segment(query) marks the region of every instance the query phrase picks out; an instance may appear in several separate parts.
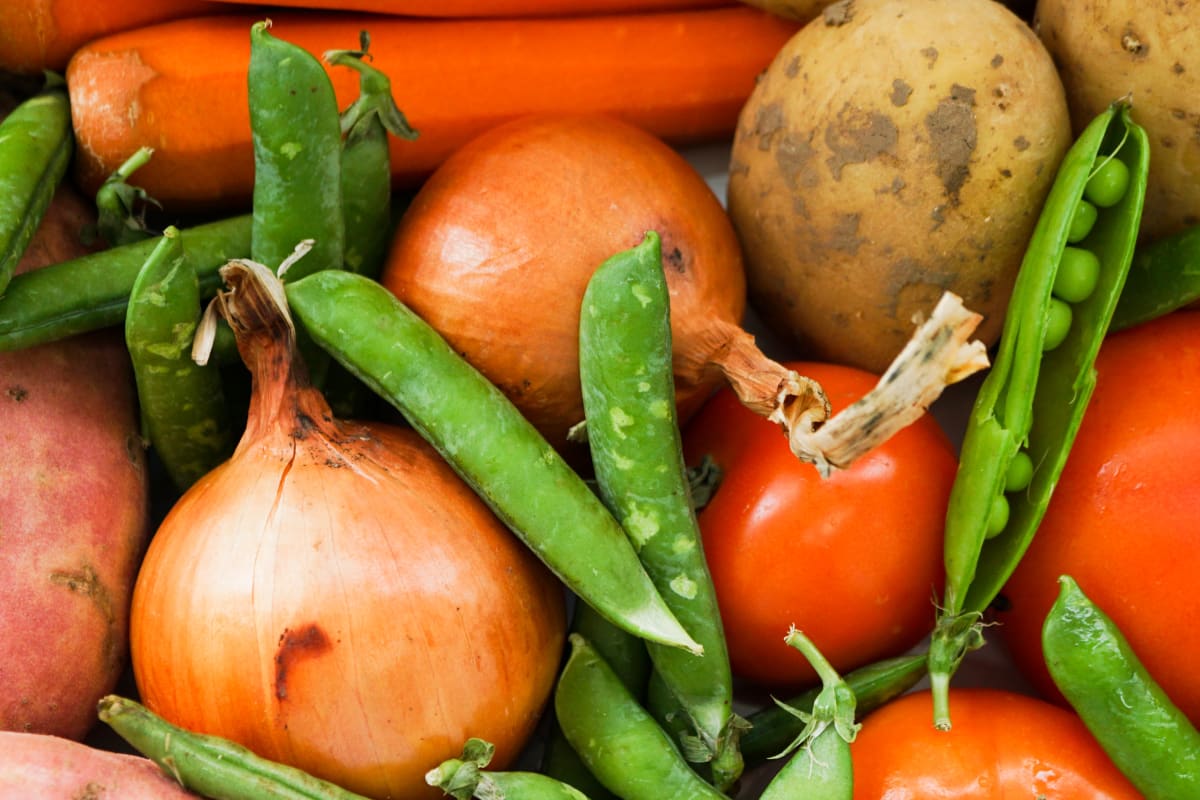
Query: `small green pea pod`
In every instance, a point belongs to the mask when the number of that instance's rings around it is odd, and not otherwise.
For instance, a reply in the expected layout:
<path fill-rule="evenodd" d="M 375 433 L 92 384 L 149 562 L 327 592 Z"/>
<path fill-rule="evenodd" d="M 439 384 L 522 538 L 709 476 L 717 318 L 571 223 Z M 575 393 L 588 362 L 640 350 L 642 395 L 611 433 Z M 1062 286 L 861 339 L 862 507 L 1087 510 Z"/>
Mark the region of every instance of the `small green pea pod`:
<path fill-rule="evenodd" d="M 570 653 L 559 678 L 554 697 L 555 711 L 565 736 L 590 770 L 611 792 L 625 800 L 728 800 L 725 796 L 692 770 L 672 740 L 626 688 L 613 670 L 582 636 L 573 632 L 569 637 Z"/>
<path fill-rule="evenodd" d="M 341 174 L 345 231 L 344 266 L 350 271 L 377 279 L 385 260 L 391 234 L 391 177 L 388 133 L 405 140 L 415 140 L 419 134 L 410 125 L 393 98 L 390 81 L 386 75 L 368 63 L 369 33 L 363 30 L 360 35 L 360 50 L 335 50 L 324 53 L 324 60 L 330 64 L 348 67 L 360 73 L 360 95 L 340 116 L 340 128 L 345 137 L 341 159 Z"/>
<path fill-rule="evenodd" d="M 160 205 L 142 188 L 129 184 L 128 180 L 134 172 L 148 163 L 154 150 L 147 146 L 142 146 L 109 176 L 96 192 L 95 202 L 97 210 L 96 232 L 110 247 L 133 243 L 154 237 L 155 233 L 148 227 L 145 217 L 148 205 Z"/>
<path fill-rule="evenodd" d="M 1043 516 L 1095 385 L 1094 361 L 1125 282 L 1137 236 L 1145 194 L 1149 147 L 1145 131 L 1131 120 L 1129 105 L 1118 101 L 1095 118 L 1074 143 L 1063 160 L 1019 269 L 993 365 L 980 387 L 964 433 L 959 466 L 947 509 L 944 552 L 947 586 L 928 654 L 935 724 L 944 730 L 951 725 L 947 703 L 949 681 L 966 652 L 984 644 L 979 621 L 1025 552 Z"/>
<path fill-rule="evenodd" d="M 1200 299 L 1200 226 L 1195 226 L 1137 248 L 1135 252 L 1127 280 L 1114 313 L 1110 330 L 1121 330 L 1156 318 L 1181 308 Z"/>
<path fill-rule="evenodd" d="M 184 788 L 214 800 L 368 800 L 363 797 L 293 767 L 261 758 L 245 747 L 223 738 L 193 732 L 174 726 L 133 700 L 109 694 L 100 700 L 98 706 L 99 717 L 136 750 L 153 761 Z"/>
<path fill-rule="evenodd" d="M 618 522 L 582 479 L 498 389 L 450 347 L 435 330 L 376 281 L 342 270 L 324 270 L 287 285 L 286 292 L 292 311 L 322 348 L 404 415 L 543 562 L 547 564 L 574 593 L 628 633 L 695 651 L 702 649 L 676 619 L 653 584 Z"/>
<path fill-rule="evenodd" d="M 571 629 L 588 640 L 637 700 L 644 695 L 651 668 L 648 653 L 643 640 L 628 633 L 609 622 L 585 602 L 575 603 Z M 615 796 L 600 784 L 564 737 L 556 719 L 552 717 L 544 744 L 541 772 L 575 787 L 593 800 L 615 800 Z"/>
<path fill-rule="evenodd" d="M 293 280 L 320 269 L 342 268 L 345 230 L 340 169 L 342 141 L 337 103 L 331 81 L 320 61 L 302 48 L 269 34 L 270 22 L 260 21 L 251 26 L 248 80 L 250 120 L 254 153 L 253 222 L 250 258 L 275 269 L 291 254 L 299 241 L 313 239 L 312 251 L 290 269 L 286 280 Z"/>
<path fill-rule="evenodd" d="M 917 684 L 926 673 L 927 656 L 923 653 L 886 659 L 861 667 L 846 674 L 844 679 L 856 698 L 856 711 L 860 718 L 907 691 Z M 755 712 L 748 717 L 750 728 L 742 737 L 742 752 L 748 764 L 759 764 L 780 751 L 802 731 L 804 722 L 780 705 L 772 705 Z M 794 708 L 811 708 L 821 688 L 817 687 L 785 700 L 783 706 Z"/>
<path fill-rule="evenodd" d="M 427 773 L 425 779 L 430 786 L 441 788 L 445 794 L 460 800 L 469 800 L 474 797 L 486 800 L 588 800 L 588 795 L 565 783 L 545 775 L 523 771 L 484 771 L 494 755 L 494 744 L 473 737 L 465 743 L 461 758 L 448 759 Z"/>
<path fill-rule="evenodd" d="M 793 626 L 785 638 L 788 644 L 805 655 L 821 678 L 822 686 L 808 713 L 781 703 L 783 709 L 799 718 L 805 725 L 795 739 L 777 758 L 791 757 L 765 789 L 760 800 L 791 800 L 798 798 L 817 800 L 853 800 L 853 767 L 849 748 L 861 726 L 856 721 L 856 698 L 849 686 L 809 639 Z"/>
<path fill-rule="evenodd" d="M 149 238 L 136 243 L 111 248 L 16 276 L 0 301 L 0 351 L 17 350 L 87 332 L 123 324 L 134 282 L 158 242 Z M 250 246 L 251 216 L 245 215 L 217 221 L 182 230 L 180 238 L 199 279 L 201 297 L 211 297 L 221 282 L 218 269 L 231 259 L 245 256 Z"/>
<path fill-rule="evenodd" d="M 15 270 L 65 173 L 74 148 L 68 95 L 62 77 L 48 73 L 46 83 L 41 92 L 23 101 L 0 122 L 0 297 L 4 294 Z"/>
<path fill-rule="evenodd" d="M 214 366 L 201 366 L 191 359 L 193 339 L 202 311 L 198 278 L 186 256 L 178 230 L 168 226 L 133 284 L 125 321 L 125 337 L 134 372 L 145 437 L 158 454 L 167 473 L 179 490 L 184 490 L 232 454 L 236 439 L 224 400 L 220 376 Z"/>
<path fill-rule="evenodd" d="M 1148 800 L 1177 800 L 1200 797 L 1200 733 L 1148 673 L 1115 623 L 1086 596 L 1070 576 L 1061 576 L 1059 594 L 1044 622 L 1042 636 L 1044 658 L 1053 681 L 1115 764 Z"/>
<path fill-rule="evenodd" d="M 639 245 L 611 257 L 594 271 L 583 297 L 580 330 L 580 372 L 588 441 L 601 497 L 624 527 L 647 571 L 678 620 L 704 648 L 703 656 L 651 643 L 648 648 L 655 671 L 679 701 L 691 721 L 693 741 L 683 747 L 689 760 L 712 762 L 714 783 L 723 790 L 737 780 L 743 768 L 737 739 L 741 729 L 732 710 L 732 678 L 721 619 L 692 504 L 676 414 L 670 326 L 670 299 L 661 259 L 660 237 L 650 230 Z"/>

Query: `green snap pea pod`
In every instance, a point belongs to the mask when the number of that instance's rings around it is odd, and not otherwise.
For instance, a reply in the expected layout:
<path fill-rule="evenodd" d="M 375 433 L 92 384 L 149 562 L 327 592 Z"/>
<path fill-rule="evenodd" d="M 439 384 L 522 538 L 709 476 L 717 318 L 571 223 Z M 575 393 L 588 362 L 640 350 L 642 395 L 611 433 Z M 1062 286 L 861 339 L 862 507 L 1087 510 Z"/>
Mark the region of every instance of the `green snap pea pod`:
<path fill-rule="evenodd" d="M 269 34 L 269 22 L 261 21 L 252 25 L 248 80 L 250 120 L 254 153 L 253 222 L 250 256 L 253 260 L 276 269 L 301 241 L 311 239 L 314 244 L 307 257 L 297 262 L 287 275 L 288 280 L 298 279 L 313 271 L 343 266 L 345 229 L 340 168 L 342 143 L 337 102 L 330 78 L 319 60 L 298 46 Z"/>
<path fill-rule="evenodd" d="M 651 668 L 646 646 L 643 640 L 630 634 L 614 625 L 585 603 L 576 603 L 570 630 L 583 636 L 613 670 L 634 697 L 640 700 L 644 694 Z M 614 797 L 591 773 L 563 735 L 557 720 L 552 717 L 544 744 L 541 772 L 573 786 L 594 800 L 609 800 Z"/>
<path fill-rule="evenodd" d="M 737 740 L 740 730 L 732 710 L 732 678 L 721 619 L 693 508 L 675 408 L 668 288 L 662 266 L 660 236 L 651 230 L 639 245 L 608 258 L 591 276 L 583 298 L 580 328 L 580 374 L 588 440 L 600 494 L 626 531 L 648 573 L 676 617 L 705 650 L 699 656 L 676 647 L 650 644 L 648 648 L 654 669 L 691 718 L 694 740 L 683 747 L 690 761 L 712 761 L 714 784 L 724 790 L 740 776 L 743 767 Z"/>
<path fill-rule="evenodd" d="M 168 476 L 180 490 L 184 490 L 230 455 L 236 442 L 223 395 L 220 375 L 215 366 L 201 366 L 191 359 L 193 338 L 202 312 L 198 278 L 186 256 L 177 228 L 168 227 L 143 267 L 132 288 L 125 323 L 125 337 L 134 372 L 145 437 L 161 458 Z"/>
<path fill-rule="evenodd" d="M 882 706 L 915 686 L 926 674 L 927 656 L 923 653 L 887 659 L 861 667 L 846 674 L 844 679 L 856 698 L 856 710 L 860 717 Z M 748 764 L 758 764 L 784 749 L 802 730 L 804 723 L 794 715 L 778 705 L 770 705 L 748 716 L 750 728 L 742 737 L 742 752 Z M 820 689 L 814 688 L 786 700 L 785 705 L 795 708 L 807 708 L 813 706 Z"/>
<path fill-rule="evenodd" d="M 799 797 L 808 800 L 853 800 L 853 767 L 849 748 L 861 726 L 856 721 L 856 698 L 849 686 L 810 640 L 793 627 L 786 637 L 787 643 L 804 654 L 821 678 L 822 686 L 808 712 L 781 703 L 784 710 L 800 719 L 804 726 L 796 738 L 777 758 L 791 757 L 764 790 L 760 800 L 792 800 Z"/>
<path fill-rule="evenodd" d="M 1110 329 L 1121 330 L 1164 315 L 1200 299 L 1200 226 L 1195 226 L 1174 235 L 1163 238 L 1138 248 L 1135 252 L 1127 280 L 1114 313 Z"/>
<path fill-rule="evenodd" d="M 625 800 L 728 800 L 725 796 L 692 770 L 670 737 L 624 686 L 614 671 L 582 636 L 573 632 L 569 637 L 570 651 L 555 690 L 554 703 L 557 716 L 566 737 L 591 771 L 611 792 Z"/>
<path fill-rule="evenodd" d="M 1093 363 L 1125 281 L 1136 240 L 1145 193 L 1149 148 L 1145 132 L 1130 119 L 1128 104 L 1118 102 L 1096 117 L 1075 141 L 1062 162 L 1018 272 L 993 366 L 981 385 L 965 429 L 959 466 L 947 509 L 944 552 L 947 588 L 929 650 L 935 725 L 949 728 L 948 682 L 967 651 L 983 644 L 980 619 L 1020 560 L 1044 514 L 1096 382 Z"/>
<path fill-rule="evenodd" d="M 115 247 L 16 276 L 0 301 L 0 351 L 15 350 L 102 328 L 123 324 L 133 285 L 143 265 L 157 245 L 156 240 L 149 239 L 137 243 Z M 243 257 L 249 252 L 251 217 L 244 215 L 181 230 L 180 239 L 198 276 L 202 297 L 211 296 L 220 284 L 219 268 L 232 258 Z"/>
<path fill-rule="evenodd" d="M 666 606 L 616 519 L 581 478 L 501 392 L 448 345 L 438 333 L 379 283 L 345 270 L 325 270 L 286 285 L 290 307 L 316 342 L 351 372 L 402 413 L 512 529 L 578 596 L 620 627 L 637 636 L 697 651 L 701 649 Z"/>
<path fill-rule="evenodd" d="M 0 296 L 4 293 L 66 170 L 74 148 L 68 97 L 65 84 L 60 77 L 51 74 L 41 92 L 23 101 L 0 122 Z"/>
<path fill-rule="evenodd" d="M 129 184 L 128 180 L 136 170 L 148 163 L 153 153 L 152 148 L 144 146 L 140 148 L 109 176 L 96 192 L 95 202 L 97 210 L 96 232 L 110 246 L 128 244 L 154 237 L 154 232 L 146 225 L 145 214 L 148 206 L 158 204 L 143 188 Z"/>
<path fill-rule="evenodd" d="M 448 759 L 427 773 L 425 779 L 430 786 L 441 788 L 445 794 L 460 800 L 469 800 L 474 797 L 486 800 L 588 800 L 588 795 L 569 785 L 546 775 L 524 771 L 484 771 L 494 755 L 494 744 L 473 737 L 465 743 L 461 758 Z"/>
<path fill-rule="evenodd" d="M 341 175 L 345 237 L 344 267 L 348 270 L 377 279 L 385 260 L 391 233 L 391 183 L 389 133 L 401 139 L 415 140 L 418 134 L 410 125 L 393 98 L 390 80 L 386 75 L 368 63 L 369 35 L 364 30 L 360 35 L 360 51 L 338 50 L 325 52 L 324 61 L 353 69 L 360 73 L 359 97 L 341 113 L 340 126 L 345 138 L 341 156 Z"/>
<path fill-rule="evenodd" d="M 1056 685 L 1116 765 L 1148 800 L 1176 800 L 1200 797 L 1200 733 L 1148 673 L 1115 623 L 1088 597 L 1070 576 L 1061 576 L 1059 594 L 1044 622 L 1042 636 L 1045 663 Z"/>
<path fill-rule="evenodd" d="M 261 758 L 245 747 L 224 738 L 193 732 L 174 726 L 133 700 L 109 694 L 98 702 L 99 717 L 136 750 L 153 761 L 184 788 L 213 800 L 366 800 L 368 799 L 293 767 Z"/>

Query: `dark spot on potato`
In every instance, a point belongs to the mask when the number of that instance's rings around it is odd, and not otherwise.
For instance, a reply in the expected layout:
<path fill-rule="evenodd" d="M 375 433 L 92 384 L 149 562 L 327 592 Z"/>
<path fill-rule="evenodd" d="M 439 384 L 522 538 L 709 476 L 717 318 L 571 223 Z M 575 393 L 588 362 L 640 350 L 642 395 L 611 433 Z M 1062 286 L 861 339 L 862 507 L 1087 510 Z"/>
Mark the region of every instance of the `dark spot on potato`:
<path fill-rule="evenodd" d="M 861 217 L 860 213 L 848 213 L 838 215 L 831 228 L 826 246 L 831 250 L 843 252 L 854 256 L 864 241 L 858 234 L 858 230 Z"/>
<path fill-rule="evenodd" d="M 898 128 L 892 119 L 876 111 L 853 108 L 848 103 L 838 112 L 836 121 L 825 128 L 825 143 L 832 154 L 826 161 L 835 181 L 840 180 L 842 169 L 847 164 L 864 163 L 893 152 L 898 142 L 899 136 Z"/>
<path fill-rule="evenodd" d="M 288 696 L 287 683 L 290 672 L 299 661 L 321 655 L 329 651 L 333 646 L 324 631 L 316 623 L 309 623 L 296 629 L 286 628 L 280 638 L 275 657 L 275 695 L 278 700 L 285 700 Z"/>
<path fill-rule="evenodd" d="M 782 138 L 775 152 L 775 161 L 780 174 L 790 189 L 809 188 L 815 187 L 821 178 L 815 164 L 816 151 L 809 140 L 815 132 L 809 134 L 809 139 L 788 133 Z"/>
<path fill-rule="evenodd" d="M 1185 72 L 1185 68 L 1180 62 L 1175 62 L 1172 66 L 1172 72 L 1177 75 L 1181 75 Z"/>
<path fill-rule="evenodd" d="M 790 60 L 789 60 L 784 69 L 784 74 L 787 78 L 791 79 L 800 74 L 802 62 L 800 55 L 797 55 Z"/>
<path fill-rule="evenodd" d="M 1121 35 L 1121 45 L 1122 49 L 1136 59 L 1141 60 L 1145 59 L 1148 55 L 1150 48 L 1149 43 L 1144 40 L 1130 25 L 1124 29 Z"/>
<path fill-rule="evenodd" d="M 935 171 L 942 183 L 946 196 L 952 205 L 959 204 L 959 192 L 970 175 L 970 162 L 977 143 L 977 132 L 973 108 L 975 104 L 975 90 L 954 83 L 948 97 L 940 101 L 935 110 L 925 117 L 925 126 L 930 138 L 931 154 L 935 164 Z"/>
<path fill-rule="evenodd" d="M 112 596 L 93 566 L 86 563 L 75 570 L 56 570 L 50 573 L 49 578 L 50 583 L 65 588 L 71 593 L 85 597 L 91 602 L 105 623 L 105 634 L 103 646 L 103 655 L 106 662 L 112 665 L 118 665 L 121 657 L 123 642 L 119 642 L 115 632 L 116 618 Z"/>
<path fill-rule="evenodd" d="M 904 106 L 908 101 L 913 92 L 912 87 L 900 78 L 895 78 L 892 83 L 892 91 L 890 95 L 890 100 L 893 105 L 899 107 Z"/>
<path fill-rule="evenodd" d="M 15 402 L 20 403 L 26 400 L 28 396 L 28 390 L 22 386 L 13 384 L 6 389 L 6 395 Z"/>
<path fill-rule="evenodd" d="M 1030 141 L 1023 135 L 1018 135 L 1013 141 L 1013 146 L 1019 151 L 1026 151 L 1030 146 Z"/>
<path fill-rule="evenodd" d="M 846 24 L 852 21 L 854 16 L 854 0 L 839 0 L 828 5 L 822 10 L 822 18 L 826 26 L 833 27 L 838 27 Z"/>
<path fill-rule="evenodd" d="M 78 791 L 72 795 L 71 800 L 102 800 L 107 794 L 107 788 L 104 784 L 93 781 L 90 781 Z"/>
<path fill-rule="evenodd" d="M 945 215 L 946 205 L 937 205 L 930 211 L 930 216 L 934 223 L 930 229 L 932 231 L 938 230 L 945 221 Z"/>
<path fill-rule="evenodd" d="M 998 68 L 1003 64 L 1004 60 L 1003 56 L 997 52 L 992 58 L 989 65 L 993 68 Z"/>
<path fill-rule="evenodd" d="M 928 67 L 932 68 L 936 62 L 939 54 L 937 49 L 932 46 L 921 49 L 920 54 L 928 60 Z"/>
<path fill-rule="evenodd" d="M 1013 175 L 1012 171 L 1007 168 L 1000 168 L 1000 174 L 1002 177 L 1007 179 L 1012 177 Z"/>
<path fill-rule="evenodd" d="M 771 148 L 774 135 L 784 127 L 784 116 L 781 104 L 777 102 L 762 107 L 756 112 L 752 135 L 758 137 L 758 150 L 766 151 Z"/>
<path fill-rule="evenodd" d="M 1170 113 L 1173 118 L 1177 120 L 1182 120 L 1186 117 L 1186 113 L 1183 109 L 1179 108 L 1170 109 Z"/>

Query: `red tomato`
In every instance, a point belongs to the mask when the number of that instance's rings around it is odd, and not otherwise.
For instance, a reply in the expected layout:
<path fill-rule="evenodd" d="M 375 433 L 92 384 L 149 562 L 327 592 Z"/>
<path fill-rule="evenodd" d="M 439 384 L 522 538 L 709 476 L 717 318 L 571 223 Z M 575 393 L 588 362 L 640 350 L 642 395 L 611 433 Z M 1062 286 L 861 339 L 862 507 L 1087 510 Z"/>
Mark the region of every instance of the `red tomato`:
<path fill-rule="evenodd" d="M 1040 636 L 1043 620 L 1057 594 L 1058 575 L 1072 575 L 1086 594 L 1117 623 L 1150 673 L 1193 722 L 1200 724 L 1200 684 L 1195 675 L 1200 656 L 1200 481 L 1200 313 L 1185 311 L 1107 337 L 1097 359 L 1098 382 L 1066 465 L 1044 519 L 1029 550 L 1002 593 L 1010 609 L 996 615 L 1018 667 L 1045 696 L 1062 702 L 1043 664 Z"/>
<path fill-rule="evenodd" d="M 710 454 L 723 471 L 723 482 L 698 518 L 725 628 L 734 674 L 770 688 L 789 688 L 814 681 L 816 676 L 803 656 L 783 642 L 793 623 L 812 639 L 834 666 L 842 671 L 910 649 L 930 631 L 935 618 L 934 599 L 943 583 L 942 538 L 945 512 L 957 462 L 953 445 L 932 417 L 925 416 L 845 470 L 823 480 L 813 466 L 797 461 L 779 427 L 745 408 L 728 388 L 715 395 L 685 428 L 684 447 L 689 465 Z M 787 365 L 823 384 L 835 412 L 860 398 L 877 383 L 877 376 L 854 368 L 814 363 L 794 363 Z"/>
<path fill-rule="evenodd" d="M 954 726 L 947 732 L 934 729 L 930 692 L 911 693 L 889 703 L 867 717 L 851 749 L 854 766 L 854 799 L 859 800 L 1033 800 L 1141 800 L 1142 796 L 1117 769 L 1074 713 L 1033 697 L 997 689 L 951 689 L 950 698 Z"/>

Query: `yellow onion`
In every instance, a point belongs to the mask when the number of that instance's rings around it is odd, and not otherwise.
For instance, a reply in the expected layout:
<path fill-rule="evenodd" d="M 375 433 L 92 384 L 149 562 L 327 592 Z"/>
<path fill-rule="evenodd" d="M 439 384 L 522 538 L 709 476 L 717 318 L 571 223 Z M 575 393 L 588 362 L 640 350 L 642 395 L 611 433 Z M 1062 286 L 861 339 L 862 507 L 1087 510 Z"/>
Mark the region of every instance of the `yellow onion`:
<path fill-rule="evenodd" d="M 179 726 L 232 739 L 273 760 L 289 763 L 359 793 L 377 798 L 439 797 L 422 777 L 474 736 L 496 743 L 498 760 L 512 762 L 531 734 L 551 690 L 563 643 L 565 616 L 562 587 L 425 441 L 409 429 L 336 421 L 321 394 L 309 386 L 284 304 L 253 276 L 257 265 L 229 266 L 224 274 L 231 287 L 217 301 L 234 330 L 254 384 L 246 431 L 232 458 L 195 484 L 173 508 L 152 540 L 134 591 L 131 624 L 132 662 L 139 692 L 147 707 Z"/>

